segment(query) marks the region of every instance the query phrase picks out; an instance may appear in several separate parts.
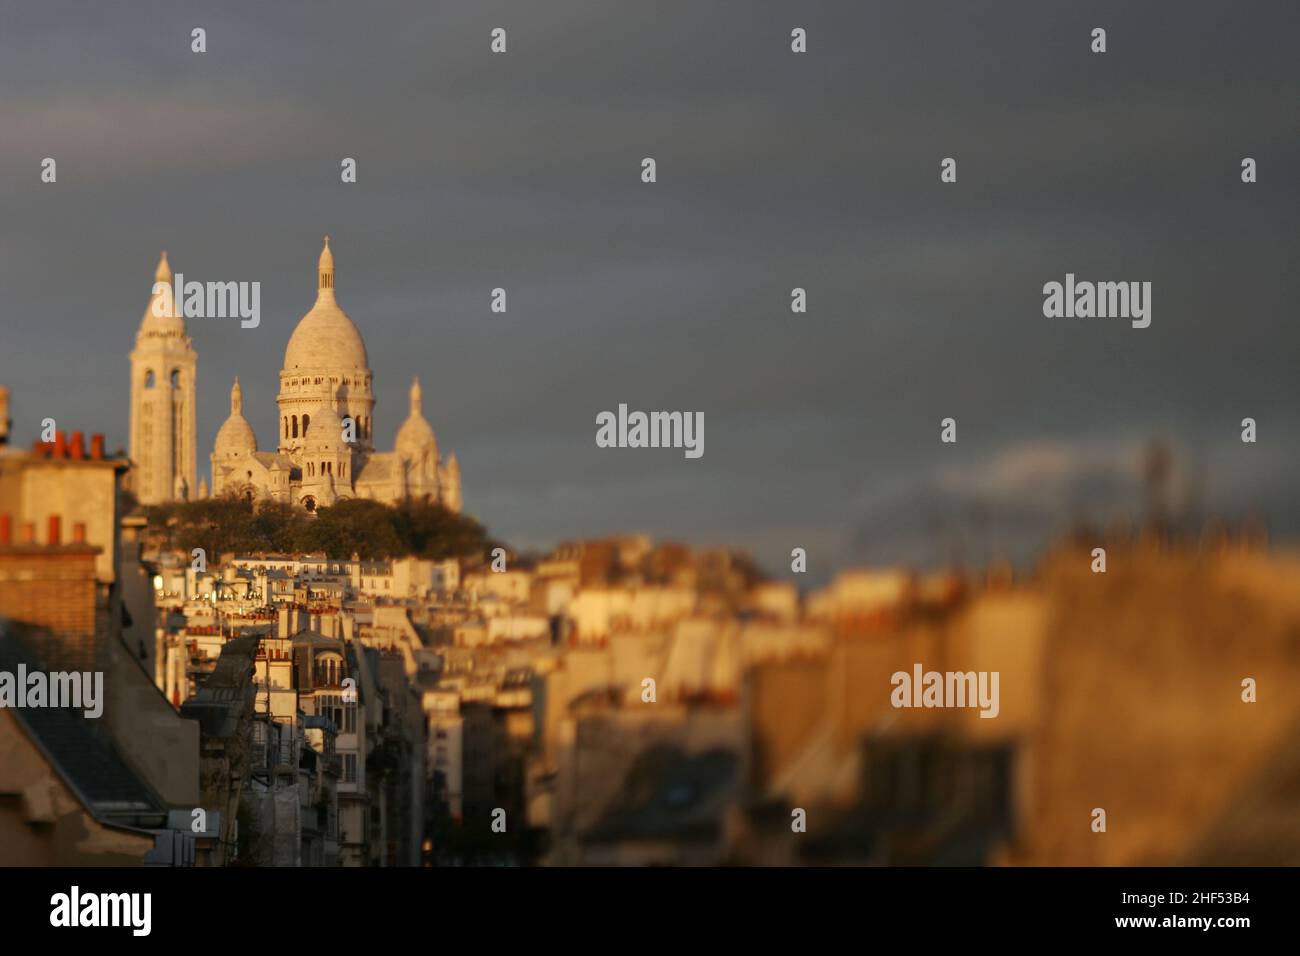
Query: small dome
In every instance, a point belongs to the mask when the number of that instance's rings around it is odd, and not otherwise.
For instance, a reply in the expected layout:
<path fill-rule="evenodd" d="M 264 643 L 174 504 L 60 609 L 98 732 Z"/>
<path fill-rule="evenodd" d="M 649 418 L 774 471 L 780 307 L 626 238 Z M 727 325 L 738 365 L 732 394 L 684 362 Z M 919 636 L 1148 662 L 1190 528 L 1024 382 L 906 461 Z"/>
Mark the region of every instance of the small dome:
<path fill-rule="evenodd" d="M 361 335 L 349 317 L 337 304 L 333 283 L 334 273 L 333 257 L 326 236 L 325 246 L 321 254 L 318 272 L 318 295 L 315 305 L 299 322 L 289 340 L 284 357 L 283 369 L 288 372 L 296 369 L 340 371 L 368 370 L 368 356 Z"/>
<path fill-rule="evenodd" d="M 304 439 L 304 443 L 315 446 L 343 445 L 343 422 L 329 397 L 325 397 L 321 406 L 311 413 Z"/>
<path fill-rule="evenodd" d="M 214 454 L 218 457 L 246 454 L 257 450 L 257 441 L 252 427 L 242 415 L 232 415 L 222 425 L 217 435 L 214 447 Z"/>
<path fill-rule="evenodd" d="M 214 447 L 214 456 L 225 457 L 251 453 L 257 450 L 257 441 L 252 427 L 242 414 L 242 393 L 237 377 L 231 391 L 231 414 L 218 431 Z"/>
<path fill-rule="evenodd" d="M 432 427 L 422 415 L 421 406 L 421 389 L 417 378 L 410 389 L 410 411 L 407 418 L 400 427 L 396 439 L 395 446 L 398 453 L 407 455 L 420 453 L 430 448 L 436 453 L 436 440 Z"/>

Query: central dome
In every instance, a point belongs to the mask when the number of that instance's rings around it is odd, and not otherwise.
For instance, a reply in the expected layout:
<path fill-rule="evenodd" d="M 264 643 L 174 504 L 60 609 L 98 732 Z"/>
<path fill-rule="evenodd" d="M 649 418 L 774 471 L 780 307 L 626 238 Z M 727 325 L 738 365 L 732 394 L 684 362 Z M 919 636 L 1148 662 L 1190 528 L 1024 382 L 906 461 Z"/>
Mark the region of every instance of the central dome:
<path fill-rule="evenodd" d="M 318 297 L 312 309 L 301 319 L 291 336 L 286 348 L 283 367 L 284 371 L 303 370 L 368 370 L 368 355 L 360 333 L 346 313 L 338 305 L 335 297 L 333 259 L 327 236 L 319 265 Z"/>
<path fill-rule="evenodd" d="M 349 317 L 332 301 L 324 302 L 319 299 L 314 307 L 301 319 L 290 338 L 285 353 L 283 367 L 286 371 L 316 369 L 333 369 L 363 370 L 368 368 L 368 356 L 361 335 Z"/>

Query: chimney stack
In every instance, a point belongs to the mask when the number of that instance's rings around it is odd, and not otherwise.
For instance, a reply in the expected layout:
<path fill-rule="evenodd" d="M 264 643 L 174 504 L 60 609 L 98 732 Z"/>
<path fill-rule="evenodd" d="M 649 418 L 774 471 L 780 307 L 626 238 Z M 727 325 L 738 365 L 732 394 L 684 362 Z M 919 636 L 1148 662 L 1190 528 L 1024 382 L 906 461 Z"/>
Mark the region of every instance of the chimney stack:
<path fill-rule="evenodd" d="M 0 516 L 0 545 L 6 546 L 12 544 L 12 516 L 8 513 L 2 513 Z"/>
<path fill-rule="evenodd" d="M 91 435 L 91 450 L 90 457 L 94 460 L 102 460 L 104 457 L 104 435 L 99 433 Z"/>
<path fill-rule="evenodd" d="M 50 515 L 48 522 L 48 544 L 51 546 L 57 546 L 61 544 L 61 518 L 57 515 Z"/>
<path fill-rule="evenodd" d="M 277 636 L 282 639 L 291 637 L 290 629 L 292 622 L 292 607 L 280 606 L 278 613 L 278 623 Z"/>

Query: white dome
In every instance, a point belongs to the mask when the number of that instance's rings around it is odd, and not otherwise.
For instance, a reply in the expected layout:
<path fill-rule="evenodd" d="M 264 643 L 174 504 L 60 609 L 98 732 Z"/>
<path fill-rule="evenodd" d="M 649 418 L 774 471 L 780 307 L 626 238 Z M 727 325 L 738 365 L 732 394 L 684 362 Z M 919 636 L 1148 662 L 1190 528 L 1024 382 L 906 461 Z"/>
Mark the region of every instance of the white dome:
<path fill-rule="evenodd" d="M 214 446 L 214 455 L 221 457 L 257 451 L 257 443 L 255 434 L 249 422 L 241 414 L 232 414 L 223 424 L 217 434 Z"/>
<path fill-rule="evenodd" d="M 257 443 L 254 431 L 242 414 L 242 391 L 237 377 L 231 390 L 231 414 L 218 431 L 214 447 L 214 456 L 221 457 L 250 453 L 257 450 Z"/>
<path fill-rule="evenodd" d="M 432 427 L 422 415 L 421 406 L 421 391 L 418 379 L 413 382 L 410 392 L 410 410 L 407 418 L 400 427 L 396 437 L 395 450 L 403 457 L 412 457 L 430 448 L 436 457 L 436 440 Z"/>
<path fill-rule="evenodd" d="M 304 370 L 352 371 L 368 369 L 368 356 L 360 333 L 347 315 L 334 301 L 332 294 L 327 299 L 322 295 L 311 310 L 304 316 L 295 329 L 286 348 L 283 367 L 285 371 Z"/>
<path fill-rule="evenodd" d="M 305 443 L 317 447 L 343 444 L 342 430 L 343 426 L 342 419 L 331 404 L 324 404 L 309 415 L 307 430 L 304 436 Z"/>
<path fill-rule="evenodd" d="M 318 269 L 318 297 L 312 309 L 301 319 L 291 336 L 286 349 L 283 367 L 284 371 L 303 370 L 317 370 L 347 372 L 368 370 L 368 356 L 361 335 L 349 317 L 338 305 L 335 297 L 333 257 L 326 238 Z"/>

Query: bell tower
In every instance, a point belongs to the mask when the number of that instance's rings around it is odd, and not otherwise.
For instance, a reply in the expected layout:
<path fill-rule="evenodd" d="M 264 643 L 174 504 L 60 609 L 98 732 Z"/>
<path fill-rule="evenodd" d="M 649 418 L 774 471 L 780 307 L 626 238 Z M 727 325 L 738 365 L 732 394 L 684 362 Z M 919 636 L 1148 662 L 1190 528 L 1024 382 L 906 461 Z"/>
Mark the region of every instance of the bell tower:
<path fill-rule="evenodd" d="M 133 465 L 126 479 L 141 505 L 188 499 L 196 494 L 196 434 L 195 389 L 197 357 L 176 300 L 171 295 L 172 273 L 164 251 L 156 268 L 154 290 L 136 336 L 134 351 L 130 352 L 131 381 L 129 454 Z"/>

